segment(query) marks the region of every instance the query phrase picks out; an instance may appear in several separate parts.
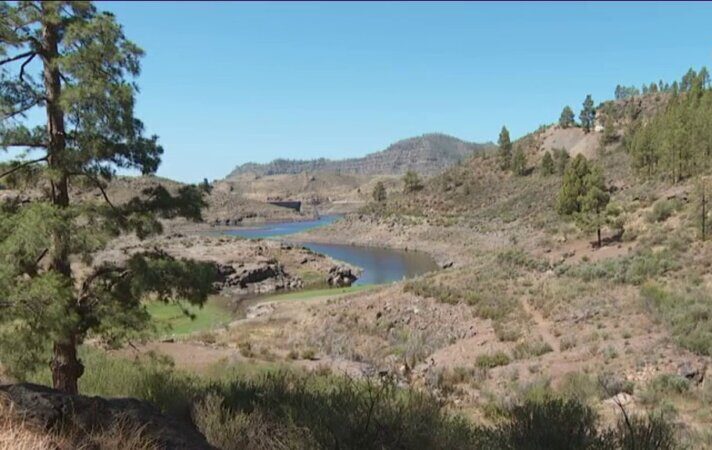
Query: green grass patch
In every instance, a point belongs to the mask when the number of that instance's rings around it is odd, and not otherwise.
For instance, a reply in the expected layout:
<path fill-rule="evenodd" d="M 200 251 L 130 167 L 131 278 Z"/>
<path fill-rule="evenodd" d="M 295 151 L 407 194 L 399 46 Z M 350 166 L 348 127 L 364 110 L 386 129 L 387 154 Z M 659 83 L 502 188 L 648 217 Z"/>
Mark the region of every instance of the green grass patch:
<path fill-rule="evenodd" d="M 230 322 L 233 316 L 222 299 L 212 296 L 202 307 L 185 304 L 180 305 L 172 303 L 152 302 L 146 305 L 147 309 L 157 326 L 159 334 L 163 336 L 180 336 L 216 328 Z"/>

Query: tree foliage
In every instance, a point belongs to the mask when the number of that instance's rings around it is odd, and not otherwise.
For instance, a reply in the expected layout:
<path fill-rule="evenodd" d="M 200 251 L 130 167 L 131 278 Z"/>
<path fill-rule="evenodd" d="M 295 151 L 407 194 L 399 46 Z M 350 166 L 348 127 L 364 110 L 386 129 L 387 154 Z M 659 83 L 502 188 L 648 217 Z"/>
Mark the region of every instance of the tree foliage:
<path fill-rule="evenodd" d="M 640 90 L 634 86 L 625 86 L 617 85 L 615 89 L 614 96 L 615 100 L 623 100 L 631 98 L 640 95 Z M 644 87 L 643 90 L 646 91 L 648 87 Z"/>
<path fill-rule="evenodd" d="M 573 217 L 584 230 L 597 230 L 598 245 L 601 246 L 601 228 L 606 224 L 607 216 L 607 208 L 610 198 L 600 166 L 590 164 L 584 156 L 579 153 L 569 164 L 564 173 L 562 184 L 557 201 L 557 212 L 562 215 Z"/>
<path fill-rule="evenodd" d="M 507 170 L 511 167 L 512 151 L 512 145 L 509 132 L 505 126 L 503 126 L 499 135 L 498 142 L 499 150 L 500 166 L 503 170 Z"/>
<path fill-rule="evenodd" d="M 595 112 L 594 103 L 590 94 L 589 93 L 584 100 L 582 109 L 579 115 L 581 126 L 585 132 L 590 132 L 594 128 L 595 124 L 596 110 Z"/>
<path fill-rule="evenodd" d="M 373 189 L 372 196 L 373 200 L 380 203 L 380 202 L 384 202 L 386 200 L 387 194 L 385 186 L 383 182 L 382 181 L 378 181 L 375 185 Z"/>
<path fill-rule="evenodd" d="M 568 164 L 570 160 L 570 157 L 566 149 L 562 148 L 553 148 L 552 153 L 554 161 L 555 171 L 558 175 L 563 175 Z"/>
<path fill-rule="evenodd" d="M 608 145 L 613 143 L 617 141 L 619 137 L 616 131 L 614 121 L 610 114 L 606 114 L 603 118 L 603 132 L 601 137 L 601 141 L 603 145 Z"/>
<path fill-rule="evenodd" d="M 574 112 L 571 107 L 567 105 L 563 109 L 559 119 L 559 125 L 563 128 L 567 128 L 572 127 L 576 125 L 575 120 L 575 116 Z"/>
<path fill-rule="evenodd" d="M 517 145 L 512 158 L 511 166 L 512 172 L 516 175 L 520 176 L 525 175 L 527 167 L 527 160 L 521 145 Z"/>
<path fill-rule="evenodd" d="M 632 157 L 634 167 L 643 175 L 650 177 L 659 175 L 674 182 L 709 171 L 712 155 L 712 91 L 709 87 L 709 75 L 704 67 L 699 73 L 691 69 L 679 84 L 681 90 L 671 98 L 665 110 L 658 114 L 648 121 L 636 123 L 625 143 Z"/>
<path fill-rule="evenodd" d="M 411 170 L 406 172 L 403 178 L 404 186 L 404 193 L 410 193 L 415 192 L 423 188 L 423 185 L 421 180 L 417 173 Z"/>
<path fill-rule="evenodd" d="M 546 150 L 542 158 L 541 164 L 541 168 L 540 168 L 542 175 L 547 176 L 551 175 L 555 173 L 555 168 L 554 161 L 550 152 Z"/>
<path fill-rule="evenodd" d="M 17 375 L 49 360 L 55 388 L 76 393 L 77 381 L 85 369 L 77 357 L 76 347 L 91 336 L 115 345 L 149 326 L 149 319 L 141 300 L 147 297 L 168 301 L 175 299 L 201 304 L 211 289 L 214 268 L 210 265 L 176 259 L 157 250 L 132 254 L 123 261 L 94 263 L 92 256 L 121 233 L 134 232 L 141 238 L 161 231 L 160 217 L 184 216 L 198 221 L 203 203 L 200 190 L 187 185 L 173 195 L 160 186 L 144 190 L 141 195 L 123 204 L 114 206 L 104 190 L 118 169 L 129 169 L 150 175 L 157 170 L 163 150 L 156 136 L 145 137 L 143 123 L 133 115 L 142 50 L 127 38 L 112 14 L 98 11 L 90 2 L 1 2 L 0 13 L 0 148 L 13 150 L 19 157 L 5 164 L 0 177 L 5 184 L 20 189 L 33 187 L 43 195 L 28 204 L 6 202 L 0 208 L 0 354 L 4 365 Z M 103 202 L 86 201 L 73 197 L 72 188 L 93 188 L 102 196 Z M 44 109 L 46 124 L 29 128 L 26 112 Z"/>

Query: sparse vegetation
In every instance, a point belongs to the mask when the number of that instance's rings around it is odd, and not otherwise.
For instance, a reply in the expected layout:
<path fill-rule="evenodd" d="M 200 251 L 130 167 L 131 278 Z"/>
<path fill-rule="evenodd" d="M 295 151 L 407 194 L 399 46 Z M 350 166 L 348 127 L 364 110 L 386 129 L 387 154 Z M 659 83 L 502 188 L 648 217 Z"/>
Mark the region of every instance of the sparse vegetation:
<path fill-rule="evenodd" d="M 687 290 L 668 290 L 658 284 L 648 283 L 641 288 L 641 297 L 652 312 L 664 320 L 670 327 L 673 335 L 681 346 L 699 354 L 708 356 L 712 355 L 712 316 L 709 312 L 712 304 L 709 294 L 700 288 Z"/>

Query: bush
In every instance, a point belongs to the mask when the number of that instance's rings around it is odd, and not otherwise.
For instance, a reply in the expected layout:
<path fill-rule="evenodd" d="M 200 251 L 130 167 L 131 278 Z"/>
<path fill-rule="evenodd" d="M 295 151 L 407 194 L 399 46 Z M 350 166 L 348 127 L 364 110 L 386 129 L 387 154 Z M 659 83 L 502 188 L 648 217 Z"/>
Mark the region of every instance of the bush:
<path fill-rule="evenodd" d="M 676 199 L 663 199 L 665 200 L 660 200 L 655 203 L 651 211 L 646 215 L 646 219 L 651 223 L 662 222 L 666 220 L 682 207 L 682 203 Z"/>
<path fill-rule="evenodd" d="M 602 427 L 598 416 L 592 408 L 579 401 L 550 398 L 539 402 L 530 401 L 514 406 L 505 415 L 507 420 L 497 426 L 484 430 L 480 448 L 521 450 L 618 449 L 645 450 L 649 449 L 664 450 L 677 448 L 674 429 L 670 422 L 659 416 L 625 416 L 620 419 L 616 427 L 609 429 Z"/>
<path fill-rule="evenodd" d="M 583 403 L 573 400 L 550 399 L 543 402 L 527 402 L 523 404 L 514 406 L 508 413 L 508 421 L 500 425 L 493 430 L 493 438 L 500 445 L 494 448 L 522 450 L 527 449 L 586 449 L 603 448 L 604 441 L 598 433 L 598 418 L 594 411 Z"/>
<path fill-rule="evenodd" d="M 513 355 L 514 359 L 525 359 L 533 357 L 537 357 L 550 352 L 553 350 L 549 344 L 541 340 L 536 340 L 534 341 L 526 341 L 518 343 L 513 350 Z"/>
<path fill-rule="evenodd" d="M 678 448 L 675 430 L 670 422 L 664 419 L 663 415 L 651 415 L 647 417 L 634 416 L 627 418 L 620 418 L 615 436 L 612 440 L 617 448 L 634 450 L 659 449 L 661 450 Z"/>
<path fill-rule="evenodd" d="M 479 355 L 476 359 L 476 363 L 477 367 L 484 368 L 492 368 L 500 366 L 508 365 L 510 362 L 510 357 L 504 352 L 499 351 L 492 354 L 485 354 Z"/>

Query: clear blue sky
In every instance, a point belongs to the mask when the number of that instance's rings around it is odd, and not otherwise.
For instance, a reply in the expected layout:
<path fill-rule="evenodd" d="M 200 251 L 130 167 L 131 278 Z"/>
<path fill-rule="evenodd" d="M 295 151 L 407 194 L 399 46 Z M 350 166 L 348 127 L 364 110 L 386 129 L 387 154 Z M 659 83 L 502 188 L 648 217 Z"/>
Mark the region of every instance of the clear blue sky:
<path fill-rule="evenodd" d="M 222 178 L 236 165 L 250 161 L 265 162 L 275 158 L 353 157 L 380 150 L 396 140 L 428 132 L 443 132 L 471 141 L 494 141 L 504 123 L 515 137 L 558 119 L 562 107 L 569 103 L 577 113 L 585 95 L 591 93 L 597 102 L 612 97 L 614 85 L 678 79 L 689 66 L 712 65 L 712 4 L 460 3 L 273 3 L 124 3 L 100 3 L 100 7 L 114 12 L 130 37 L 146 50 L 137 109 L 149 132 L 158 134 L 167 151 L 158 174 L 184 181 Z"/>

